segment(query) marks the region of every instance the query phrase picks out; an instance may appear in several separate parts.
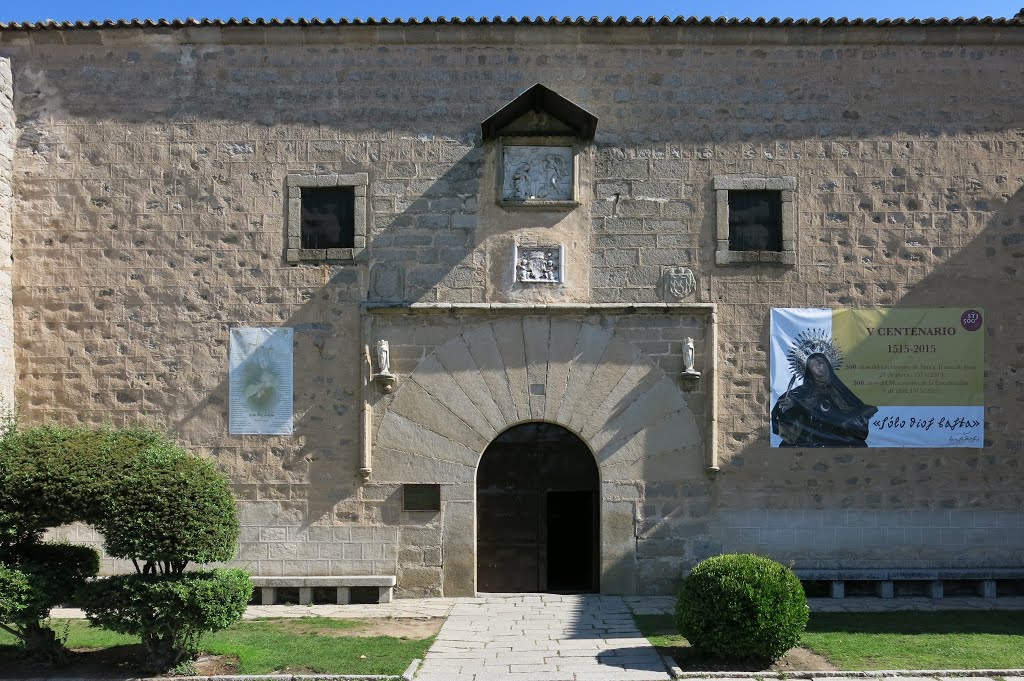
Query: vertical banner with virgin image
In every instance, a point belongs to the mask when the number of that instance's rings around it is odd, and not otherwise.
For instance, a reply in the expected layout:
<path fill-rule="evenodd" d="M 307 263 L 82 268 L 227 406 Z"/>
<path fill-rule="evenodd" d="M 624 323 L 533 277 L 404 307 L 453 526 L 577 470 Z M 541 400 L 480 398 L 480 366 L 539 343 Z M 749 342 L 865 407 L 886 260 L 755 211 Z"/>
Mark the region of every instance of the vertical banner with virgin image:
<path fill-rule="evenodd" d="M 778 447 L 982 447 L 984 434 L 984 316 L 981 308 L 874 309 L 775 308 L 771 313 L 770 373 L 771 389 L 771 446 Z"/>
<path fill-rule="evenodd" d="M 290 435 L 293 429 L 293 332 L 292 328 L 230 328 L 229 357 L 229 434 Z"/>

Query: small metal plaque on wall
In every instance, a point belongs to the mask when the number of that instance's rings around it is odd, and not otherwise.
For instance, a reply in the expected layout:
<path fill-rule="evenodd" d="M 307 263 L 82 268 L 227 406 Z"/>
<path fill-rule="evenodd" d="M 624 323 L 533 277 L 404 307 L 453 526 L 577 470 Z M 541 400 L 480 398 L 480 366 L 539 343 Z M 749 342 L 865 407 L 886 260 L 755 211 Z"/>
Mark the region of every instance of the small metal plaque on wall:
<path fill-rule="evenodd" d="M 403 511 L 412 511 L 439 512 L 441 499 L 440 496 L 440 484 L 403 484 Z"/>

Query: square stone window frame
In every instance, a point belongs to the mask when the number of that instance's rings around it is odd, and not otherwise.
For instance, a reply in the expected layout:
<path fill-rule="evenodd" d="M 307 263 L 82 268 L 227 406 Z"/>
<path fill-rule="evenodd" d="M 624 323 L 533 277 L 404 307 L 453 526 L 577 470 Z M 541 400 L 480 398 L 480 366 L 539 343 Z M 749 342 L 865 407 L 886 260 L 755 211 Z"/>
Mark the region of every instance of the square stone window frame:
<path fill-rule="evenodd" d="M 571 211 L 579 206 L 579 163 L 582 147 L 578 138 L 570 136 L 556 136 L 540 135 L 538 136 L 506 136 L 498 138 L 496 148 L 496 182 L 495 193 L 498 205 L 506 209 L 525 209 L 559 211 Z M 572 152 L 572 172 L 571 187 L 572 195 L 569 200 L 530 199 L 522 201 L 504 200 L 503 195 L 505 166 L 504 161 L 504 151 L 506 146 L 521 146 L 570 148 Z"/>
<path fill-rule="evenodd" d="M 797 182 L 794 176 L 715 175 L 712 180 L 716 198 L 716 248 L 715 259 L 716 265 L 735 265 L 768 264 L 796 266 L 797 216 L 795 205 Z M 729 249 L 729 191 L 776 191 L 780 193 L 781 209 L 782 248 L 778 251 L 734 251 Z"/>
<path fill-rule="evenodd" d="M 304 262 L 354 262 L 366 247 L 367 233 L 367 206 L 368 172 L 357 172 L 345 174 L 308 174 L 300 173 L 286 175 L 286 188 L 287 192 L 286 209 L 287 244 L 286 259 L 289 264 L 296 264 Z M 353 187 L 354 191 L 354 239 L 352 248 L 310 249 L 302 248 L 301 222 L 302 218 L 302 189 L 307 188 L 329 189 L 329 188 Z"/>

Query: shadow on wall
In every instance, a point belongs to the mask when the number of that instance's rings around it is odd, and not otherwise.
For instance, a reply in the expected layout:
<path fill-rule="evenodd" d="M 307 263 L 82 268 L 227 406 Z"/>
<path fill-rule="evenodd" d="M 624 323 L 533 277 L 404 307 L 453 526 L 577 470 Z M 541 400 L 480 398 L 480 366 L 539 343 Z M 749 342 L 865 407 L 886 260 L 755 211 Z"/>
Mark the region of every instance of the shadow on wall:
<path fill-rule="evenodd" d="M 630 340 L 653 337 L 669 330 L 679 336 L 695 333 L 693 319 L 635 313 L 618 316 L 535 315 L 433 316 L 424 324 L 424 318 L 387 314 L 382 321 L 414 325 L 374 328 L 385 337 L 436 338 L 439 346 L 423 341 L 419 350 L 426 358 L 396 352 L 400 387 L 393 397 L 383 397 L 374 439 L 374 472 L 381 480 L 446 482 L 445 533 L 449 533 L 444 566 L 445 594 L 471 594 L 476 550 L 472 540 L 474 520 L 473 494 L 480 455 L 499 433 L 516 424 L 537 421 L 558 424 L 579 436 L 594 454 L 601 476 L 602 590 L 607 593 L 667 592 L 678 575 L 683 556 L 693 553 L 691 542 L 707 515 L 709 488 L 703 474 L 704 452 L 693 409 L 678 388 L 679 352 L 672 357 L 676 365 L 662 367 Z M 451 523 L 467 529 L 460 535 L 450 533 Z M 450 579 L 453 567 L 461 579 Z"/>
<path fill-rule="evenodd" d="M 383 46 L 353 47 L 174 46 L 140 49 L 40 50 L 29 61 L 19 47 L 0 50 L 13 58 L 19 136 L 17 164 L 47 166 L 47 176 L 18 176 L 16 206 L 25 226 L 57 234 L 25 260 L 41 268 L 69 257 L 44 287 L 20 285 L 15 294 L 33 317 L 18 319 L 24 380 L 44 385 L 50 339 L 73 350 L 72 370 L 97 371 L 99 389 L 69 373 L 30 395 L 29 412 L 46 416 L 51 393 L 60 390 L 67 404 L 54 408 L 67 419 L 82 419 L 82 404 L 122 418 L 151 414 L 193 447 L 213 456 L 231 473 L 246 504 L 242 559 L 276 561 L 280 570 L 318 559 L 297 541 L 323 518 L 373 521 L 357 498 L 360 341 L 356 303 L 362 300 L 434 300 L 439 285 L 460 295 L 481 285 L 484 264 L 474 260 L 482 152 L 469 144 L 481 120 L 537 81 L 598 114 L 602 122 L 600 144 L 676 144 L 703 147 L 759 139 L 853 138 L 965 132 L 961 120 L 975 120 L 979 130 L 1007 130 L 1016 123 L 1017 108 L 1000 99 L 934 101 L 950 77 L 922 66 L 915 88 L 877 70 L 879 49 L 857 46 L 807 55 L 804 48 L 699 50 L 700 68 L 688 68 L 685 54 L 670 60 L 671 73 L 627 84 L 620 73 L 657 65 L 639 49 L 594 45 L 553 57 L 517 47 Z M 1007 433 L 1000 463 L 986 455 L 938 457 L 902 450 L 892 455 L 793 453 L 788 476 L 768 475 L 766 407 L 761 440 L 735 459 L 722 482 L 723 498 L 764 508 L 819 508 L 837 496 L 846 508 L 917 508 L 947 501 L 914 497 L 914 484 L 935 475 L 954 504 L 989 503 L 986 490 L 960 490 L 951 482 L 958 470 L 977 480 L 976 468 L 991 470 L 991 488 L 1022 505 L 1008 468 L 1019 470 L 1020 456 L 1011 425 L 1020 390 L 1015 359 L 988 380 L 990 433 Z M 861 244 L 853 230 L 839 252 L 878 258 L 878 282 L 849 285 L 881 288 L 870 299 L 880 305 L 1002 305 L 990 328 L 989 357 L 1013 327 L 1014 286 L 994 287 L 985 281 L 989 262 L 1020 277 L 1019 191 L 978 238 L 958 251 L 956 244 L 910 246 L 880 230 L 874 244 Z M 310 264 L 284 268 L 283 177 L 286 172 L 350 172 L 371 169 L 369 264 L 339 267 Z M 291 326 L 295 332 L 295 437 L 228 437 L 227 329 L 236 326 Z M 749 77 L 760 65 L 819 58 L 820 69 L 779 69 L 770 80 Z M 885 267 L 919 270 L 920 284 L 908 291 L 892 289 Z M 83 337 L 59 338 L 43 306 L 63 304 L 57 326 L 79 327 Z M 982 51 L 949 58 L 964 71 L 976 59 L 1013 59 Z M 827 304 L 843 305 L 852 300 L 840 285 L 827 285 Z M 500 63 L 502 78 L 481 79 L 480 58 Z M 57 221 L 56 214 L 76 214 L 78 235 Z M 382 90 L 377 68 L 393 68 L 394 81 Z M 128 275 L 125 281 L 108 286 L 103 271 Z M 634 111 L 641 105 L 651 123 L 638 126 Z M 450 84 L 473 81 L 473 97 Z M 14 247 L 28 254 L 38 233 Z M 610 78 L 578 78 L 578 69 Z M 883 492 L 864 493 L 884 478 Z M 750 476 L 772 483 L 750 486 Z M 260 553 L 272 541 L 278 553 Z M 809 491 L 811 480 L 828 494 Z M 434 138 L 438 131 L 464 138 Z M 258 555 L 243 555 L 248 542 Z M 929 122 L 919 112 L 937 112 Z"/>
<path fill-rule="evenodd" d="M 724 45 L 709 49 L 704 41 L 724 28 L 695 29 L 692 43 L 673 50 L 649 47 L 650 32 L 637 28 L 638 46 L 575 42 L 578 29 L 571 28 L 571 47 L 487 45 L 491 29 L 480 28 L 481 44 L 458 44 L 467 30 L 453 26 L 454 44 L 438 44 L 438 27 L 404 28 L 416 45 L 186 45 L 105 47 L 92 51 L 39 49 L 28 58 L 22 47 L 0 47 L 0 56 L 12 57 L 23 144 L 47 145 L 46 118 L 111 119 L 111 102 L 116 102 L 116 120 L 126 124 L 209 121 L 260 126 L 312 125 L 363 133 L 379 130 L 383 121 L 400 136 L 470 129 L 538 81 L 598 115 L 607 143 L 644 145 L 669 141 L 696 144 L 765 139 L 888 138 L 900 133 L 926 136 L 1009 129 L 1020 123 L 1006 93 L 1016 54 L 999 46 L 952 49 L 864 45 L 782 46 Z M 987 87 L 979 85 L 971 98 L 947 87 L 949 82 L 975 81 L 991 73 Z M 657 125 L 637 126 L 636 109 Z M 795 34 L 818 35 L 822 28 L 791 29 Z M 674 27 L 652 32 L 677 37 Z M 340 40 L 355 28 L 336 30 Z M 994 63 L 981 72 L 977 62 Z M 622 74 L 648 73 L 638 79 Z M 275 32 L 286 37 L 291 28 Z M 734 125 L 722 126 L 724 116 Z"/>
<path fill-rule="evenodd" d="M 362 343 L 358 302 L 370 300 L 436 300 L 438 287 L 467 290 L 482 283 L 482 264 L 471 257 L 476 244 L 475 203 L 479 190 L 480 150 L 451 143 L 417 142 L 417 156 L 446 171 L 436 179 L 371 177 L 372 222 L 368 246 L 358 264 L 343 265 L 309 262 L 283 267 L 283 248 L 276 254 L 239 253 L 236 265 L 251 285 L 231 290 L 228 299 L 240 293 L 251 297 L 244 309 L 210 291 L 219 331 L 204 352 L 203 399 L 171 426 L 175 434 L 212 455 L 231 475 L 242 506 L 243 539 L 239 559 L 260 573 L 332 573 L 331 560 L 346 565 L 344 572 L 395 574 L 395 556 L 382 547 L 395 545 L 401 488 L 388 490 L 385 503 L 362 504 L 359 473 Z M 228 330 L 235 326 L 293 327 L 294 331 L 294 434 L 290 436 L 228 436 Z M 322 525 L 334 522 L 366 524 L 365 533 L 355 537 Z M 404 519 L 403 524 L 432 523 L 437 520 L 419 515 Z M 317 170 L 346 173 L 351 167 L 319 165 Z M 260 282 L 280 280 L 270 292 Z"/>
<path fill-rule="evenodd" d="M 1024 393 L 1024 347 L 1020 343 L 1022 286 L 1024 282 L 1024 187 L 1011 193 L 950 195 L 946 213 L 900 213 L 915 229 L 896 228 L 881 215 L 878 229 L 847 230 L 820 238 L 838 240 L 837 256 L 844 262 L 856 262 L 878 274 L 874 280 L 825 283 L 825 306 L 944 307 L 985 310 L 985 449 L 769 449 L 769 405 L 765 405 L 754 441 L 727 462 L 720 480 L 720 507 L 715 520 L 714 551 L 754 551 L 803 568 L 958 567 L 1015 565 L 1024 546 L 1018 536 L 1002 528 L 1015 526 L 1024 504 L 1019 478 L 1024 464 L 1024 439 L 1020 437 L 1019 415 Z M 961 232 L 976 215 L 986 226 L 961 247 L 950 234 Z M 761 334 L 766 340 L 770 334 L 766 313 Z"/>

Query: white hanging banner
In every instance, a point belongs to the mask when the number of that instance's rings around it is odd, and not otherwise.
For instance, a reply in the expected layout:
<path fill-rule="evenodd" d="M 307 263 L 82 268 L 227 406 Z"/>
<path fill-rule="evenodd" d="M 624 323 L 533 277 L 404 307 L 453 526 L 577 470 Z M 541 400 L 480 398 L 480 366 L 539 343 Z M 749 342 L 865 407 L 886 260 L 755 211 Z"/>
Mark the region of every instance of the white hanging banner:
<path fill-rule="evenodd" d="M 233 435 L 253 434 L 264 435 L 290 435 L 293 431 L 293 328 L 280 328 L 257 327 L 253 328 L 231 328 L 230 333 L 229 362 L 229 388 L 230 394 L 229 433 Z"/>
<path fill-rule="evenodd" d="M 984 319 L 981 308 L 806 309 L 778 308 L 771 311 L 771 446 L 776 447 L 957 447 L 980 448 L 984 445 Z"/>

